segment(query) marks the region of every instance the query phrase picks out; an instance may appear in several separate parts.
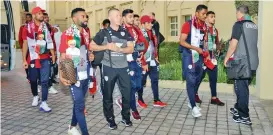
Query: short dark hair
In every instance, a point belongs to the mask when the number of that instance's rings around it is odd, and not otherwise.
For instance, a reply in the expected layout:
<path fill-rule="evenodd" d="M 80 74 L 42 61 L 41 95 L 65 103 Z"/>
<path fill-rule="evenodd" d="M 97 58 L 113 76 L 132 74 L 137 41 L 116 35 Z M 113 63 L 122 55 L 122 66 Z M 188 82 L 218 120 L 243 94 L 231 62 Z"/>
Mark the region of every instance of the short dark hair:
<path fill-rule="evenodd" d="M 154 16 L 155 16 L 155 13 L 154 12 L 150 13 Z"/>
<path fill-rule="evenodd" d="M 105 21 L 104 19 L 102 23 L 103 25 L 103 26 L 107 24 L 107 23 L 110 24 L 110 20 L 109 19 L 105 19 Z"/>
<path fill-rule="evenodd" d="M 248 6 L 244 5 L 240 5 L 242 6 L 237 7 L 237 11 L 238 11 L 244 14 L 249 14 L 249 10 Z"/>
<path fill-rule="evenodd" d="M 26 18 L 28 16 L 32 17 L 32 14 L 28 13 L 26 13 Z"/>
<path fill-rule="evenodd" d="M 44 12 L 43 14 L 44 16 L 48 16 L 48 13 Z"/>
<path fill-rule="evenodd" d="M 206 15 L 207 15 L 207 16 L 211 14 L 215 15 L 215 12 L 211 11 L 208 11 Z"/>
<path fill-rule="evenodd" d="M 196 7 L 196 12 L 200 12 L 201 10 L 206 9 L 207 11 L 208 7 L 205 5 L 201 4 Z"/>
<path fill-rule="evenodd" d="M 110 12 L 113 11 L 119 11 L 119 9 L 112 7 L 114 8 L 110 8 L 108 12 L 108 16 Z"/>
<path fill-rule="evenodd" d="M 122 16 L 126 16 L 127 14 L 135 12 L 131 9 L 125 9 L 124 11 L 123 9 Z"/>
<path fill-rule="evenodd" d="M 77 12 L 84 11 L 85 13 L 85 9 L 81 8 L 77 8 L 73 9 L 71 13 L 71 17 L 73 17 Z"/>
<path fill-rule="evenodd" d="M 139 15 L 138 14 L 134 14 L 134 19 L 135 17 L 139 18 Z"/>

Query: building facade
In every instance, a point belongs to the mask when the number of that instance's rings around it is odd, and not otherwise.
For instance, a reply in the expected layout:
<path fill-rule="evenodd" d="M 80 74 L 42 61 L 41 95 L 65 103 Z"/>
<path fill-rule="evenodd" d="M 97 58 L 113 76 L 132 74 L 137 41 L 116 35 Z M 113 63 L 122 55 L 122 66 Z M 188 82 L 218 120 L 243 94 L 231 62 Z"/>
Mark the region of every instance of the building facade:
<path fill-rule="evenodd" d="M 146 0 L 124 1 L 108 1 L 97 0 L 93 1 L 47 1 L 45 6 L 50 18 L 50 24 L 58 24 L 61 28 L 61 30 L 65 30 L 72 22 L 70 15 L 73 8 L 80 7 L 84 8 L 89 16 L 89 26 L 91 30 L 91 35 L 94 36 L 96 32 L 98 32 L 101 27 L 102 21 L 107 18 L 107 12 L 110 8 L 115 7 L 122 11 L 123 10 L 129 8 L 133 9 L 136 14 L 143 15 L 147 14 L 150 12 L 154 12 L 157 20 L 160 24 L 160 31 L 165 37 L 167 41 L 171 41 L 178 42 L 182 25 L 185 21 L 189 20 L 194 12 L 197 5 L 200 4 L 204 4 L 208 6 L 208 8 L 216 13 L 216 27 L 219 32 L 220 38 L 225 40 L 230 39 L 232 27 L 236 19 L 235 13 L 236 13 L 234 1 L 212 1 L 208 0 L 198 1 L 150 1 Z M 272 82 L 273 70 L 273 64 L 271 54 L 273 48 L 271 39 L 271 35 L 273 35 L 273 31 L 270 29 L 272 21 L 273 3 L 272 1 L 259 1 L 259 8 L 258 22 L 259 32 L 259 41 L 258 41 L 260 65 L 257 74 L 256 96 L 262 99 L 273 99 L 273 87 Z M 23 11 L 19 1 L 11 1 L 13 11 L 16 34 L 17 36 L 20 27 L 24 22 L 24 11 Z M 5 10 L 3 6 L 3 2 L 1 2 L 1 24 L 2 24 L 8 21 L 4 18 Z M 30 11 L 36 6 L 36 2 L 30 2 L 29 7 Z"/>
<path fill-rule="evenodd" d="M 216 26 L 219 31 L 220 37 L 226 40 L 230 38 L 231 33 L 231 29 L 236 19 L 235 15 L 236 11 L 234 1 L 224 1 L 220 2 L 212 1 L 150 1 L 146 0 L 132 1 L 98 1 L 70 1 L 66 2 L 66 8 L 68 12 L 66 12 L 67 24 L 71 24 L 70 13 L 73 8 L 80 7 L 84 8 L 89 16 L 89 26 L 93 36 L 101 27 L 101 23 L 104 19 L 108 18 L 107 13 L 110 8 L 114 7 L 122 11 L 123 10 L 128 8 L 133 9 L 135 14 L 144 15 L 154 11 L 156 18 L 160 25 L 160 31 L 165 37 L 167 41 L 173 41 L 177 42 L 179 39 L 181 28 L 183 23 L 191 18 L 192 15 L 195 11 L 196 6 L 199 4 L 204 4 L 208 6 L 210 10 L 214 11 L 216 14 Z M 59 5 L 56 1 L 55 3 Z"/>

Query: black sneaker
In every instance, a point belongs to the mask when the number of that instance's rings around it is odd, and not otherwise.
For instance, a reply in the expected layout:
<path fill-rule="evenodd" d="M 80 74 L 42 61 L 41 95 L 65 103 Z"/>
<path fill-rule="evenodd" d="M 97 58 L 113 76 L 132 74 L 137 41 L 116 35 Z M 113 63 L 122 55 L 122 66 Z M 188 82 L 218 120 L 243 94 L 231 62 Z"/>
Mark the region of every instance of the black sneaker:
<path fill-rule="evenodd" d="M 124 124 L 125 124 L 126 127 L 128 127 L 132 126 L 132 122 L 129 120 L 124 120 L 124 119 L 120 122 Z"/>
<path fill-rule="evenodd" d="M 237 123 L 239 123 L 247 125 L 252 125 L 252 123 L 249 117 L 244 118 L 246 117 L 235 116 L 234 114 L 233 119 L 233 121 Z"/>
<path fill-rule="evenodd" d="M 230 108 L 230 113 L 234 115 L 235 116 L 239 116 L 238 110 L 235 108 Z"/>
<path fill-rule="evenodd" d="M 252 123 L 250 119 L 250 117 L 241 117 L 241 123 L 247 125 L 252 125 Z"/>
<path fill-rule="evenodd" d="M 117 125 L 116 125 L 115 121 L 110 121 L 112 122 L 108 122 L 109 128 L 109 129 L 113 130 L 117 129 Z"/>
<path fill-rule="evenodd" d="M 233 121 L 237 123 L 241 123 L 241 119 L 239 115 L 238 116 L 234 115 L 233 116 Z"/>

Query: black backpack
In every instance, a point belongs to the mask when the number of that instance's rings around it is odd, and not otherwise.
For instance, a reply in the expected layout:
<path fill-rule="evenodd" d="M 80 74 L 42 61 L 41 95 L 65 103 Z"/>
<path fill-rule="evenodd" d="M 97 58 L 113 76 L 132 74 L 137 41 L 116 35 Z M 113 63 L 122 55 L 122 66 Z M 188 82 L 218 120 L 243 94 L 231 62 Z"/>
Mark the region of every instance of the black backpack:
<path fill-rule="evenodd" d="M 94 60 L 92 63 L 93 66 L 97 66 L 100 65 L 102 60 L 104 56 L 104 53 L 106 50 L 102 51 L 94 51 L 94 57 L 95 55 Z M 112 41 L 111 35 L 111 31 L 108 29 L 104 29 L 100 30 L 105 34 L 103 35 L 106 35 L 108 43 L 111 43 Z M 109 54 L 110 64 L 112 68 L 111 54 L 111 51 L 109 51 Z"/>

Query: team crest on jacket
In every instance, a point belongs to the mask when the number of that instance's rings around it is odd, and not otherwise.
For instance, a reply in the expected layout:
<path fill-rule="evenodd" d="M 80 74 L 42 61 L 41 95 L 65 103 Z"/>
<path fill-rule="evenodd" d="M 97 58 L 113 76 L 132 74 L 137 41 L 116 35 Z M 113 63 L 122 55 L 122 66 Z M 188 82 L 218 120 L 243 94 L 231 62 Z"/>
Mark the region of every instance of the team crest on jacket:
<path fill-rule="evenodd" d="M 125 32 L 121 31 L 123 32 L 120 32 L 121 36 L 125 36 Z"/>

